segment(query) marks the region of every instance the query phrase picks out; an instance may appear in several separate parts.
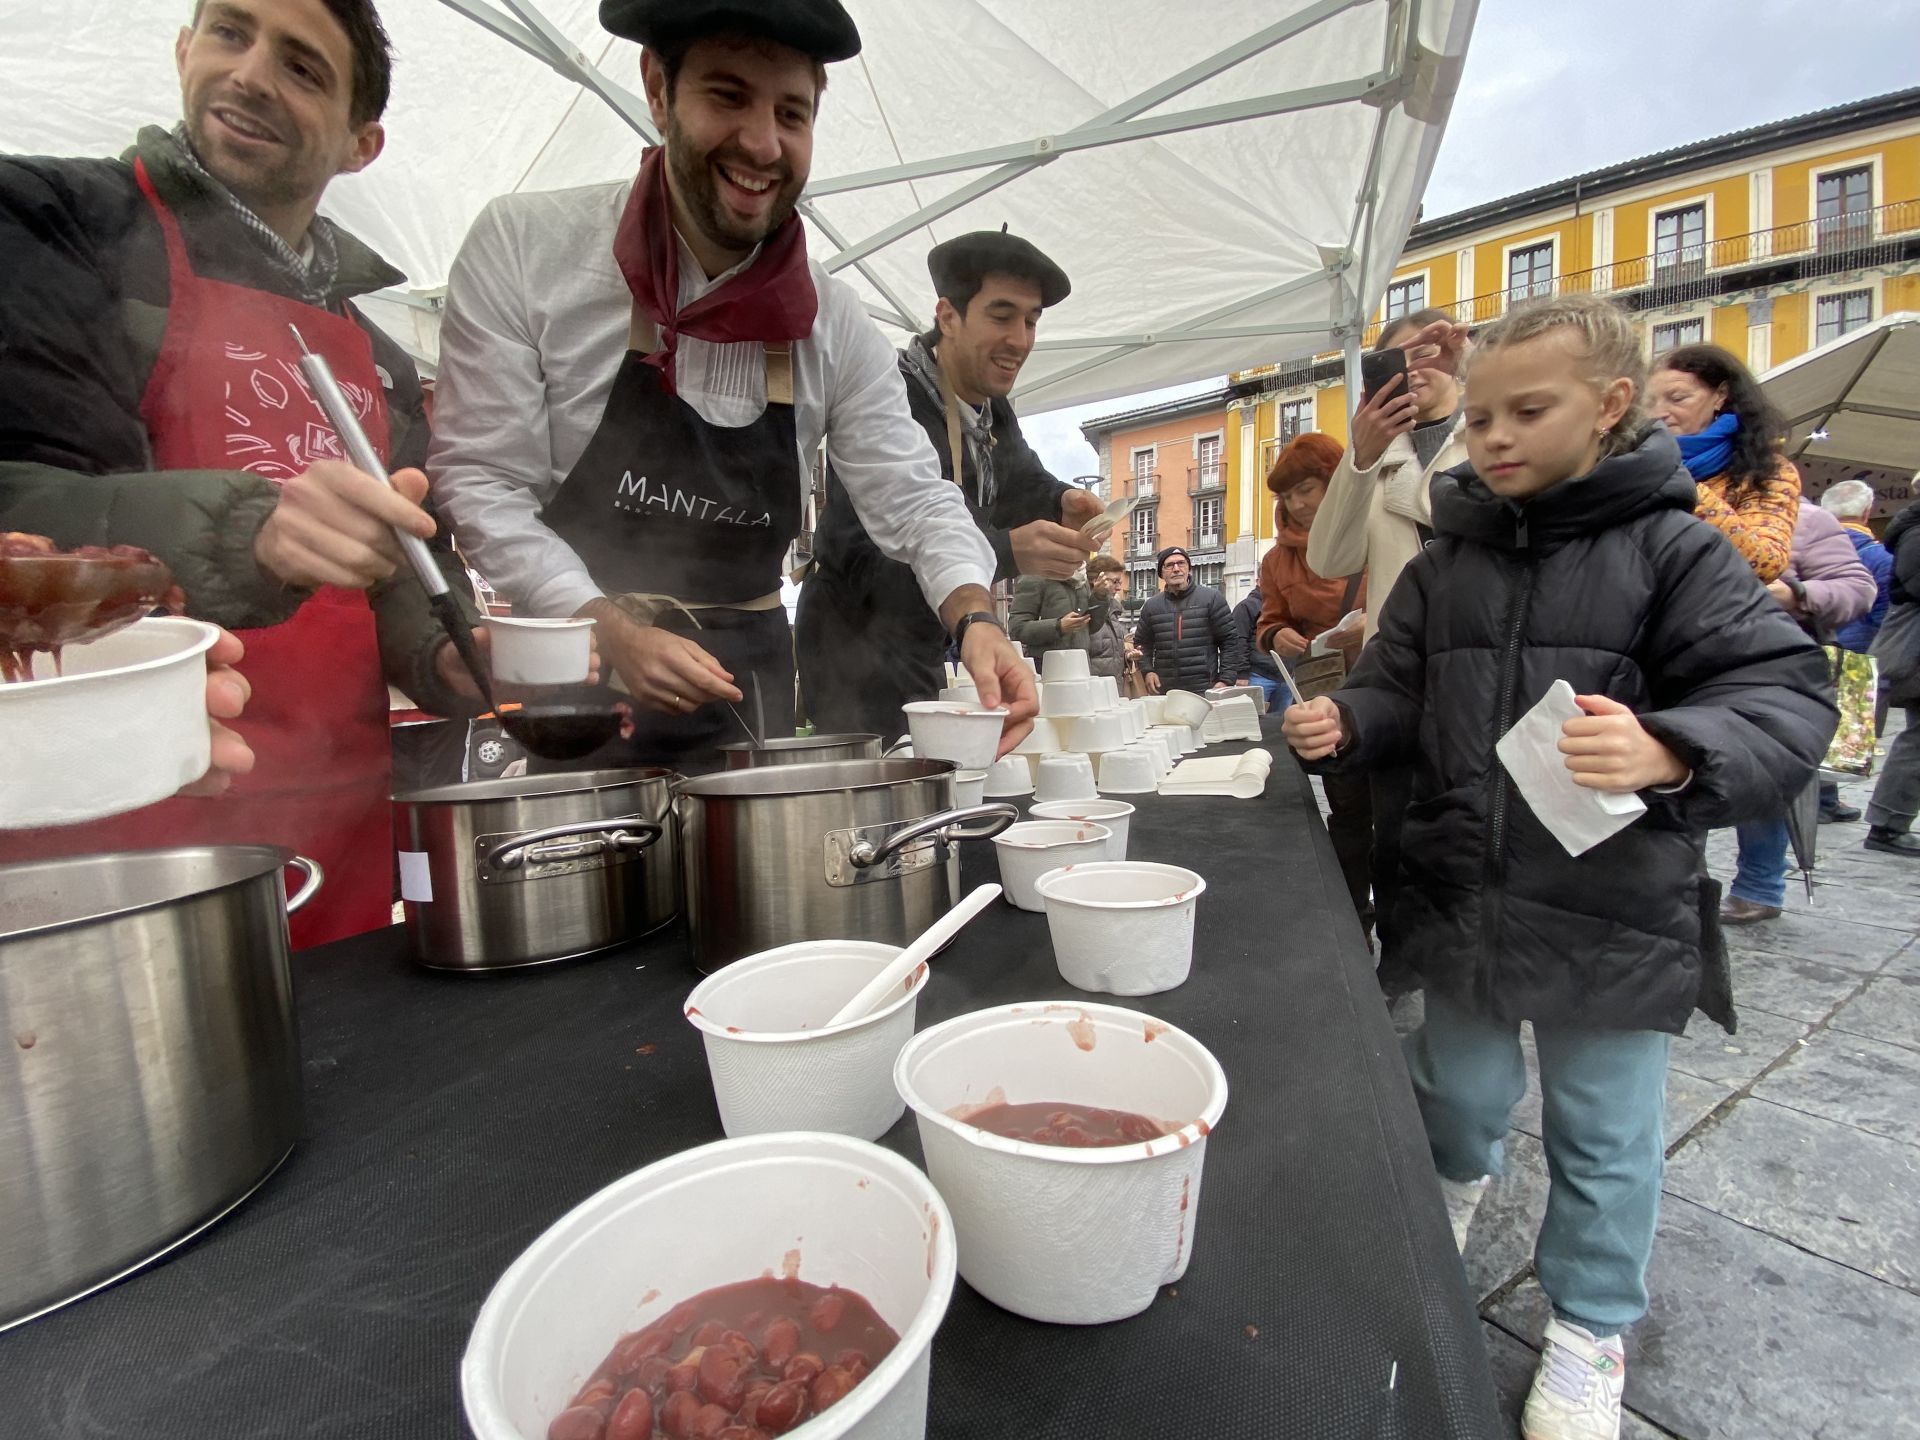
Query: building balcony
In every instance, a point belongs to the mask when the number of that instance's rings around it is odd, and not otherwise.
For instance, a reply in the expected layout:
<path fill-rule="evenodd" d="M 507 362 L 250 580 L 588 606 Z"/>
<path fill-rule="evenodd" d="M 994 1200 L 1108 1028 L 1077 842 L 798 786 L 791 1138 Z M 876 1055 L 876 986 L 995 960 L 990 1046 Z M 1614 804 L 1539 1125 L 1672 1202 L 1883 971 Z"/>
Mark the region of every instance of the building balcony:
<path fill-rule="evenodd" d="M 1142 537 L 1135 535 L 1130 538 L 1127 549 L 1128 558 L 1137 560 L 1154 558 L 1161 545 L 1157 536 Z"/>
<path fill-rule="evenodd" d="M 1125 494 L 1142 500 L 1154 499 L 1159 492 L 1160 477 L 1158 471 L 1152 472 L 1127 472 Z"/>
<path fill-rule="evenodd" d="M 1222 491 L 1226 489 L 1226 467 L 1222 464 L 1188 467 L 1187 474 L 1188 481 L 1187 493 L 1191 496 Z"/>
<path fill-rule="evenodd" d="M 1479 295 L 1449 308 L 1458 322 L 1476 326 L 1495 320 L 1518 301 L 1541 296 L 1589 293 L 1613 297 L 1631 311 L 1681 305 L 1730 293 L 1920 259 L 1920 200 L 1911 200 L 1731 236 Z M 1382 326 L 1376 323 L 1366 332 L 1365 345 L 1374 345 Z"/>

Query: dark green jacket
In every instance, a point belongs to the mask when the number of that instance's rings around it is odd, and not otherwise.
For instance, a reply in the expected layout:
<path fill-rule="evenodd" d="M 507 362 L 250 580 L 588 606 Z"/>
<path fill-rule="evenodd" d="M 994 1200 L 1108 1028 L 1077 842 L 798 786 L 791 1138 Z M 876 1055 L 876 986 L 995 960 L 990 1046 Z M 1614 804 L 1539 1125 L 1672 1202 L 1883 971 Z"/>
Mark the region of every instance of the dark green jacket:
<path fill-rule="evenodd" d="M 1056 649 L 1089 649 L 1091 626 L 1063 634 L 1059 620 L 1073 610 L 1092 612 L 1092 592 L 1084 582 L 1027 576 L 1017 581 L 1013 595 L 1009 620 L 1011 638 L 1022 643 L 1030 656 L 1037 656 Z"/>
<path fill-rule="evenodd" d="M 208 278 L 288 295 L 285 281 L 256 238 L 179 153 L 166 131 L 148 126 L 122 160 L 0 156 L 0 419 L 0 528 L 44 535 L 61 545 L 128 543 L 151 550 L 171 568 L 192 616 L 231 628 L 271 625 L 286 620 L 310 592 L 283 585 L 254 562 L 253 541 L 277 500 L 272 481 L 241 471 L 157 471 L 139 405 L 166 327 L 171 286 L 162 232 L 134 177 L 131 159 L 141 157 L 161 198 L 178 218 L 195 270 Z M 428 427 L 419 376 L 409 355 L 349 303 L 351 298 L 400 283 L 406 278 L 353 237 L 338 231 L 339 271 L 330 308 L 350 317 L 370 335 L 376 362 L 391 380 L 388 401 L 391 467 L 419 466 L 427 455 Z M 370 591 L 387 678 L 425 708 L 459 709 L 433 674 L 432 658 L 443 637 L 416 580 L 404 571 Z M 468 599 L 469 583 L 444 538 L 434 545 L 456 595 Z"/>

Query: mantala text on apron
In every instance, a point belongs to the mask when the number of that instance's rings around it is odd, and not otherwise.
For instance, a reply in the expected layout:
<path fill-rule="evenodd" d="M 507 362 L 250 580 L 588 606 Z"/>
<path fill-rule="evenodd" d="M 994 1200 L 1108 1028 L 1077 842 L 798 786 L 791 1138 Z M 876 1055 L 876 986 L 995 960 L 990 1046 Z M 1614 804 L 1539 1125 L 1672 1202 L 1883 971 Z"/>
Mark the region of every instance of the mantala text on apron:
<path fill-rule="evenodd" d="M 295 949 L 385 926 L 391 918 L 393 848 L 389 798 L 388 700 L 371 609 L 363 592 L 324 587 L 280 625 L 236 631 L 247 652 L 239 667 L 253 688 L 244 716 L 231 723 L 252 746 L 256 766 L 216 799 L 175 798 L 114 819 L 58 832 L 62 853 L 200 844 L 250 843 L 285 846 L 318 862 L 326 877 L 322 890 L 289 922 Z M 388 416 L 370 339 L 352 319 L 293 299 L 196 275 L 178 221 L 157 192 L 142 162 L 135 161 L 135 177 L 162 230 L 168 260 L 170 300 L 166 330 L 140 405 L 157 469 L 244 470 L 282 484 L 320 459 L 344 459 L 340 443 L 306 387 L 289 325 L 297 325 L 315 351 L 325 355 L 383 459 L 388 451 Z"/>
<path fill-rule="evenodd" d="M 690 635 L 738 680 L 750 676 L 764 709 L 767 734 L 792 730 L 793 649 L 780 593 L 781 565 L 802 518 L 790 342 L 811 333 L 817 305 L 798 219 L 790 216 L 749 266 L 682 310 L 677 306 L 679 243 L 672 230 L 662 149 L 648 150 L 613 246 L 635 298 L 628 341 L 597 431 L 543 511 L 544 522 L 575 550 L 600 588 L 634 619 Z M 764 344 L 767 403 L 755 420 L 738 428 L 711 424 L 674 391 L 673 356 L 680 332 L 721 343 L 753 340 Z M 728 707 L 708 704 L 687 715 L 642 714 L 636 744 L 643 757 L 666 762 L 740 736 Z"/>

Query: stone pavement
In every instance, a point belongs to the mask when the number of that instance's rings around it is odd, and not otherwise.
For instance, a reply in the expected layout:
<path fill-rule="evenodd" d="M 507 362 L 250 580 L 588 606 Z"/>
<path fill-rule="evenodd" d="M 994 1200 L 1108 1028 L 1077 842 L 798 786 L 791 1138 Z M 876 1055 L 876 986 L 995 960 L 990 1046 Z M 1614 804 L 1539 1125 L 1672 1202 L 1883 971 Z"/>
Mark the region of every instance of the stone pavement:
<path fill-rule="evenodd" d="M 1628 1335 L 1627 1440 L 1791 1440 L 1920 1437 L 1920 864 L 1861 849 L 1865 823 L 1822 826 L 1812 898 L 1791 874 L 1786 911 L 1778 920 L 1729 930 L 1739 1033 L 1729 1036 L 1697 1014 L 1687 1036 L 1675 1042 L 1668 1083 L 1668 1166 L 1650 1281 L 1651 1313 Z M 1548 1310 L 1530 1262 L 1547 1190 L 1536 1077 L 1513 1120 L 1506 1175 L 1495 1182 L 1475 1218 L 1463 1262 L 1480 1307 L 1495 1377 L 1516 1430 Z M 1709 866 L 1724 883 L 1732 878 L 1735 846 L 1730 830 L 1711 837 Z M 1418 996 L 1394 1003 L 1397 1028 L 1418 1025 Z M 1842 798 L 1864 807 L 1871 783 L 1843 787 Z"/>

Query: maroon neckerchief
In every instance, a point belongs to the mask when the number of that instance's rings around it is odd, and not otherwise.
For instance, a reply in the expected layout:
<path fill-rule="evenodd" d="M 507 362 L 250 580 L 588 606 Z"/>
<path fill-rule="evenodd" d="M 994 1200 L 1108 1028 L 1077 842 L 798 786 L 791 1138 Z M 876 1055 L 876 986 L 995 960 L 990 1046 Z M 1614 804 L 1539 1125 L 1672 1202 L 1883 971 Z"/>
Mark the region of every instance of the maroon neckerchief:
<path fill-rule="evenodd" d="M 613 253 L 640 311 L 658 326 L 660 348 L 643 359 L 658 368 L 668 393 L 676 393 L 674 355 L 681 334 L 712 342 L 790 342 L 810 335 L 819 307 L 809 268 L 803 226 L 793 213 L 763 245 L 751 265 L 683 309 L 678 307 L 679 243 L 673 227 L 664 147 L 648 147 L 613 243 Z"/>

